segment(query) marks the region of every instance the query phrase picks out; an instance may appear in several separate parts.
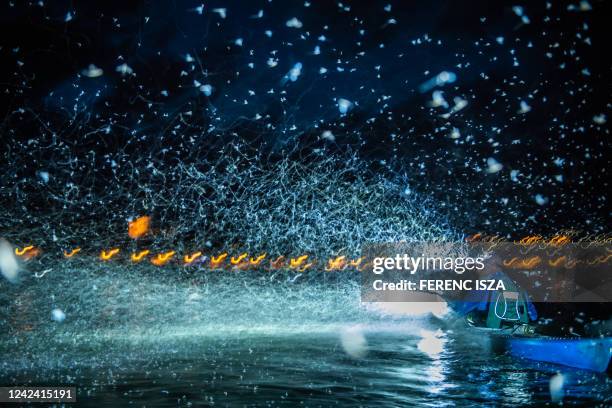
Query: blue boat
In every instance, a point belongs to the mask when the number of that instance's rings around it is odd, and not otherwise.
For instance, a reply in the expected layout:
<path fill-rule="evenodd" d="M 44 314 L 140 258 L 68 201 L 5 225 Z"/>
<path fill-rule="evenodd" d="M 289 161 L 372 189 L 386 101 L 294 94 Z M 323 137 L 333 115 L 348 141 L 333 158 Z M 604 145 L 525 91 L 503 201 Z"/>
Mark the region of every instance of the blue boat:
<path fill-rule="evenodd" d="M 612 338 L 568 338 L 536 337 L 534 338 L 509 336 L 505 338 L 507 351 L 514 356 L 531 360 L 540 361 L 564 365 L 572 367 L 600 372 L 605 372 L 609 365 L 612 355 Z"/>
<path fill-rule="evenodd" d="M 560 338 L 541 336 L 520 336 L 492 333 L 495 350 L 506 352 L 515 357 L 557 364 L 599 372 L 604 372 L 609 368 L 612 357 L 612 338 Z"/>
<path fill-rule="evenodd" d="M 556 364 L 599 372 L 604 372 L 612 368 L 612 337 L 594 338 L 564 338 L 552 337 L 535 334 L 512 333 L 507 330 L 471 326 L 471 330 L 486 333 L 490 336 L 494 351 L 525 359 Z"/>
<path fill-rule="evenodd" d="M 600 372 L 604 372 L 609 368 L 612 355 L 612 337 L 594 338 L 561 338 L 538 335 L 529 324 L 530 320 L 535 320 L 535 316 L 530 316 L 530 303 L 526 294 L 518 290 L 512 283 L 508 282 L 509 287 L 514 290 L 487 294 L 478 304 L 478 308 L 467 314 L 466 321 L 474 330 L 485 331 L 491 334 L 494 348 L 499 351 L 506 352 L 513 356 L 526 359 L 551 363 Z"/>
<path fill-rule="evenodd" d="M 494 351 L 507 354 L 519 358 L 556 364 L 599 372 L 604 372 L 612 368 L 612 337 L 594 338 L 564 338 L 552 337 L 535 334 L 513 333 L 506 330 L 471 326 L 470 330 L 488 334 Z"/>

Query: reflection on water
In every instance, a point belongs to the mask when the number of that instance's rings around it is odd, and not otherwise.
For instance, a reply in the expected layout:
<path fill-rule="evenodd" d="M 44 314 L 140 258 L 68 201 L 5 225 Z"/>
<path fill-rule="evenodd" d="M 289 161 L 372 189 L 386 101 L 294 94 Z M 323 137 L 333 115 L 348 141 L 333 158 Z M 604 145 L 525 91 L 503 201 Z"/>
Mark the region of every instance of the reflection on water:
<path fill-rule="evenodd" d="M 526 372 L 519 371 L 515 371 L 504 374 L 506 381 L 501 384 L 502 388 L 501 390 L 504 399 L 517 404 L 524 404 L 528 402 L 530 398 L 529 388 L 529 377 Z"/>
<path fill-rule="evenodd" d="M 439 360 L 438 357 L 444 350 L 444 345 L 446 341 L 444 333 L 439 329 L 435 332 L 430 331 L 425 329 L 420 329 L 419 333 L 422 338 L 417 344 L 417 348 L 421 351 L 425 353 L 431 358 L 435 360 Z"/>
<path fill-rule="evenodd" d="M 130 280 L 119 270 L 115 275 L 78 271 L 80 276 L 54 276 L 18 287 L 0 284 L 0 355 L 0 383 L 5 384 L 75 384 L 79 389 L 79 405 L 95 407 L 135 405 L 166 406 L 295 404 L 307 398 L 309 405 L 399 405 L 406 406 L 540 405 L 551 401 L 550 380 L 558 370 L 564 372 L 563 404 L 609 404 L 612 388 L 605 375 L 518 360 L 491 352 L 487 337 L 448 324 L 430 315 L 410 316 L 382 312 L 359 303 L 359 285 L 354 282 L 327 282 L 321 285 L 256 284 L 237 279 L 233 282 L 155 279 L 146 275 Z M 66 319 L 60 323 L 48 317 L 55 307 L 65 311 Z"/>
<path fill-rule="evenodd" d="M 445 372 L 447 368 L 444 360 L 439 357 L 444 352 L 446 340 L 445 335 L 440 329 L 434 332 L 426 329 L 421 329 L 419 332 L 422 338 L 417 344 L 417 349 L 427 354 L 432 361 L 431 362 L 425 371 L 425 373 L 430 380 L 430 392 L 433 394 L 439 394 L 446 388 L 454 386 L 453 384 L 447 382 L 446 379 Z"/>

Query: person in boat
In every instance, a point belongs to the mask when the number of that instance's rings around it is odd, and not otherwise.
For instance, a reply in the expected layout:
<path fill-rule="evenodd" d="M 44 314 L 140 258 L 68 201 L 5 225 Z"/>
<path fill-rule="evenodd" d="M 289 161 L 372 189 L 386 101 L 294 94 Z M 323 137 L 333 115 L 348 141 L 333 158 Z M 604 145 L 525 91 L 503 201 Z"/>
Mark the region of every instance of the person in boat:
<path fill-rule="evenodd" d="M 530 323 L 536 321 L 538 317 L 536 309 L 527 292 L 523 290 L 507 276 L 503 272 L 502 258 L 494 254 L 485 260 L 485 268 L 477 272 L 479 279 L 485 279 L 502 280 L 506 290 L 472 290 L 462 299 L 449 302 L 449 306 L 457 313 L 465 317 L 467 323 L 473 326 L 484 327 L 495 329 L 516 329 L 521 326 L 524 333 L 533 333 L 533 328 Z"/>

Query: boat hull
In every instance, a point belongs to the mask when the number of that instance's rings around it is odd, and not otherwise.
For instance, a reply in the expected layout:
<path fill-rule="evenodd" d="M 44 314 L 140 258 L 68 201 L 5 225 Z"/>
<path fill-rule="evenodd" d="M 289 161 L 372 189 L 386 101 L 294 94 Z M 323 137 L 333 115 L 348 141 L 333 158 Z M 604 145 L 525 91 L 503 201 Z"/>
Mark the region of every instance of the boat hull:
<path fill-rule="evenodd" d="M 612 356 L 612 338 L 567 339 L 563 338 L 537 337 L 533 338 L 525 337 L 502 336 L 501 340 L 506 350 L 509 354 L 520 358 L 557 364 L 600 372 L 606 371 L 610 363 Z"/>

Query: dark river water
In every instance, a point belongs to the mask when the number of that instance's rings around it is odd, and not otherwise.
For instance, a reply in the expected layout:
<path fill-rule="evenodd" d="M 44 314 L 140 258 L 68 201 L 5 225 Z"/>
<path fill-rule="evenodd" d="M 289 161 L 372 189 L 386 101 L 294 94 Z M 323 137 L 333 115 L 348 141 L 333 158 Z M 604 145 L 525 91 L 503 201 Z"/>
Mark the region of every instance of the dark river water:
<path fill-rule="evenodd" d="M 350 280 L 299 284 L 294 278 L 265 281 L 234 276 L 230 279 L 165 279 L 115 268 L 111 271 L 83 269 L 51 271 L 41 278 L 29 277 L 17 285 L 1 284 L 0 385 L 75 385 L 78 389 L 78 406 L 95 407 L 142 406 L 402 406 L 518 406 L 551 404 L 550 378 L 561 372 L 563 405 L 608 405 L 612 403 L 612 385 L 607 375 L 547 364 L 524 361 L 491 351 L 488 338 L 452 322 L 452 316 L 429 304 L 403 308 L 361 304 L 358 284 Z M 53 309 L 61 309 L 67 318 L 60 322 L 51 319 Z"/>

